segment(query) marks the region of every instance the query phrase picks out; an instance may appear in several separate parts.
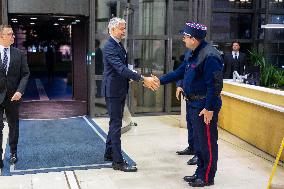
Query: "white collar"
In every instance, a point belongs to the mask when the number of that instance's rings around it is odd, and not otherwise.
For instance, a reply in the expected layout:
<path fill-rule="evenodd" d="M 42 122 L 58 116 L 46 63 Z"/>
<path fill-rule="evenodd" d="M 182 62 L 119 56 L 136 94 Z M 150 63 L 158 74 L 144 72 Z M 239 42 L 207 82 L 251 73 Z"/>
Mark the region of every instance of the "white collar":
<path fill-rule="evenodd" d="M 110 35 L 119 45 L 120 41 L 120 40 L 111 35 Z"/>
<path fill-rule="evenodd" d="M 0 49 L 1 53 L 4 49 L 4 48 L 8 48 L 8 52 L 10 50 L 10 46 L 6 47 L 5 47 L 2 45 L 0 45 Z"/>

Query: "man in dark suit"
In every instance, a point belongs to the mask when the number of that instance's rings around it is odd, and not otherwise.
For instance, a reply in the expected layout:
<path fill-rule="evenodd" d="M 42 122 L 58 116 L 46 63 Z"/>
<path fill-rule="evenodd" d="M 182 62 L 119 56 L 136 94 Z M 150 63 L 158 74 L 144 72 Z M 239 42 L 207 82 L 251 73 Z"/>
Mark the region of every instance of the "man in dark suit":
<path fill-rule="evenodd" d="M 29 69 L 27 63 L 26 57 L 20 50 L 10 46 L 14 43 L 14 35 L 13 31 L 11 27 L 7 25 L 0 25 L 0 51 L 1 55 L 0 64 L 0 145 L 0 156 L 1 154 L 0 168 L 3 168 L 3 163 L 2 156 L 3 150 L 2 146 L 3 136 L 3 127 L 4 129 L 3 117 L 4 109 L 9 127 L 9 134 L 10 156 L 10 163 L 13 164 L 17 162 L 17 147 L 19 135 L 19 109 L 20 101 L 25 89 L 30 74 Z"/>
<path fill-rule="evenodd" d="M 110 117 L 109 125 L 109 129 L 107 138 L 104 159 L 107 161 L 113 161 L 112 165 L 113 169 L 122 171 L 127 172 L 133 172 L 137 171 L 137 168 L 128 164 L 123 158 L 121 151 L 121 132 L 122 120 L 126 96 L 128 91 L 129 83 L 130 79 L 138 82 L 139 81 L 143 82 L 143 85 L 153 90 L 157 89 L 158 85 L 152 77 L 145 77 L 137 73 L 132 70 L 128 69 L 127 54 L 121 42 L 125 35 L 126 27 L 126 23 L 124 19 L 119 18 L 115 17 L 110 20 L 108 27 L 110 36 L 105 45 L 103 51 L 104 71 L 103 75 L 102 94 L 105 97 L 108 113 Z"/>
<path fill-rule="evenodd" d="M 223 69 L 224 75 L 224 79 L 232 79 L 233 77 L 233 72 L 236 71 L 237 71 L 239 75 L 244 75 L 244 68 L 247 62 L 246 54 L 239 51 L 240 49 L 240 42 L 236 41 L 233 41 L 232 44 L 232 52 L 230 53 L 225 54 L 224 59 L 224 71 Z"/>

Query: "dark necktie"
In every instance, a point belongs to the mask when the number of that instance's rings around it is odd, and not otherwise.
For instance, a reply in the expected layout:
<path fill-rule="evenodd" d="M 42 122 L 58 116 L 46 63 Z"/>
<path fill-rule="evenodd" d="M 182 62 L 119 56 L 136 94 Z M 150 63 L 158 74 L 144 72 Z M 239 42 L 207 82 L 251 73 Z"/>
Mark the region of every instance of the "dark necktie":
<path fill-rule="evenodd" d="M 8 50 L 8 48 L 4 48 L 3 64 L 3 69 L 4 67 L 5 72 L 7 72 L 8 58 L 8 54 L 7 56 Z"/>
<path fill-rule="evenodd" d="M 126 53 L 126 50 L 125 50 L 123 45 L 120 41 L 119 44 L 119 45 L 124 52 Z"/>
<path fill-rule="evenodd" d="M 237 57 L 237 53 L 234 54 L 234 59 L 237 60 L 238 58 Z"/>

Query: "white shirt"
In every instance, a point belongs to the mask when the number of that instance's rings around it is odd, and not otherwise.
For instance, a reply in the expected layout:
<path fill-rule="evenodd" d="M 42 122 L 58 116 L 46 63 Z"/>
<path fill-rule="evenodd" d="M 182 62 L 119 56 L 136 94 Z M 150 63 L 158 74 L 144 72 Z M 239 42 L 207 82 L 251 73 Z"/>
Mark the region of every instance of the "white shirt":
<path fill-rule="evenodd" d="M 110 35 L 119 45 L 120 41 L 121 40 L 119 40 L 111 35 Z"/>
<path fill-rule="evenodd" d="M 10 45 L 9 47 L 5 47 L 2 45 L 0 45 L 0 49 L 1 57 L 2 62 L 3 62 L 4 54 L 4 48 L 8 48 L 7 53 L 8 58 L 7 67 L 6 74 L 7 74 L 10 62 Z"/>
<path fill-rule="evenodd" d="M 235 52 L 236 51 L 232 51 L 232 55 L 234 59 L 236 55 L 237 56 L 237 60 L 239 56 L 239 51 Z"/>

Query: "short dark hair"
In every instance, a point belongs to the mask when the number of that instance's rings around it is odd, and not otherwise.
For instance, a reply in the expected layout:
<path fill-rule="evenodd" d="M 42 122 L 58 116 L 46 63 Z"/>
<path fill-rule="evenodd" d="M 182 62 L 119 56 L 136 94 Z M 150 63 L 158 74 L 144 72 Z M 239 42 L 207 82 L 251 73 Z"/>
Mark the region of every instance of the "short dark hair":
<path fill-rule="evenodd" d="M 12 28 L 11 25 L 7 25 L 3 24 L 1 25 L 0 26 L 0 31 L 1 33 L 4 29 L 5 28 Z"/>
<path fill-rule="evenodd" d="M 232 48 L 234 43 L 238 43 L 239 47 L 240 46 L 240 42 L 235 40 L 235 42 L 234 40 L 231 44 L 231 46 Z"/>
<path fill-rule="evenodd" d="M 100 41 L 97 39 L 95 39 L 95 48 L 99 48 L 100 44 Z"/>

